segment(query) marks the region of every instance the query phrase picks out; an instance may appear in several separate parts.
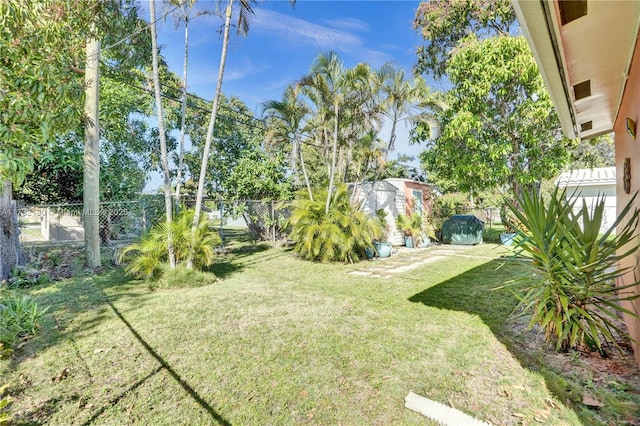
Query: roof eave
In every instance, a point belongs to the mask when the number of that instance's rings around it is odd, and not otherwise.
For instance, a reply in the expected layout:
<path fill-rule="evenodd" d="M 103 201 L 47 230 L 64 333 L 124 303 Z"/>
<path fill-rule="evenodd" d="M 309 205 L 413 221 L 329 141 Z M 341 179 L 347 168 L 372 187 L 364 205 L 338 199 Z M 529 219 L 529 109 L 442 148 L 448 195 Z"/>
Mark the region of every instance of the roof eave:
<path fill-rule="evenodd" d="M 548 9 L 549 4 L 542 0 L 537 1 L 527 0 L 513 0 L 514 9 L 522 30 L 528 40 L 535 59 L 538 64 L 540 72 L 548 90 L 564 132 L 568 138 L 576 138 L 578 134 L 575 117 L 571 102 L 571 97 L 568 83 L 564 75 L 564 68 L 562 64 L 561 55 L 555 36 L 555 31 L 551 25 L 551 16 Z"/>

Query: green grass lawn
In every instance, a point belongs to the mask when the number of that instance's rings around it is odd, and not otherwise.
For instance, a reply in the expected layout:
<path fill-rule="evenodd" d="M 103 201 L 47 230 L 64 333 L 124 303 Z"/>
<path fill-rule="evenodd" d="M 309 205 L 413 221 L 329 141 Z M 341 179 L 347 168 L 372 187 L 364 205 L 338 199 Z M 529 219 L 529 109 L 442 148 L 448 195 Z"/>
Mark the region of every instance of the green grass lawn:
<path fill-rule="evenodd" d="M 41 334 L 0 365 L 3 381 L 9 383 L 13 402 L 11 411 L 18 421 L 28 424 L 142 424 L 146 425 L 207 424 L 239 425 L 290 424 L 425 424 L 425 418 L 404 408 L 404 397 L 411 391 L 455 407 L 481 419 L 498 424 L 581 424 L 578 415 L 548 390 L 544 376 L 528 367 L 509 351 L 510 333 L 504 326 L 516 301 L 509 293 L 488 291 L 521 271 L 514 264 L 501 267 L 504 251 L 490 244 L 470 248 L 467 256 L 454 255 L 406 272 L 380 278 L 348 274 L 353 271 L 383 265 L 382 261 L 353 265 L 308 263 L 295 258 L 289 250 L 247 244 L 234 246 L 211 270 L 219 279 L 205 286 L 151 291 L 145 283 L 128 279 L 118 268 L 96 276 L 82 276 L 31 290 L 41 304 L 51 306 Z"/>

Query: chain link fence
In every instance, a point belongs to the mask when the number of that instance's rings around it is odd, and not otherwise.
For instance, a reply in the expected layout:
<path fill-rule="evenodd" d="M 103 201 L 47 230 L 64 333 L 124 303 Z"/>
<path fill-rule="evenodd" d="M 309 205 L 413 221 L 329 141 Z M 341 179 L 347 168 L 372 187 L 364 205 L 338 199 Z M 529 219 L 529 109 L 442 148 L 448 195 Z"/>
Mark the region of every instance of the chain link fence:
<path fill-rule="evenodd" d="M 205 199 L 203 203 L 203 211 L 209 219 L 220 226 L 247 228 L 256 240 L 274 241 L 286 239 L 286 223 L 291 213 L 291 209 L 287 206 L 286 202 L 270 200 L 217 200 Z M 195 207 L 195 199 L 182 199 L 182 206 L 189 209 Z"/>
<path fill-rule="evenodd" d="M 203 204 L 203 213 L 211 222 L 211 226 L 220 226 L 221 233 L 224 226 L 248 229 L 256 240 L 275 241 L 286 238 L 285 224 L 290 214 L 289 209 L 281 202 L 244 200 L 240 201 L 214 200 L 206 199 Z M 84 211 L 82 204 L 49 204 L 51 205 L 19 206 L 18 211 L 21 243 L 35 243 L 40 244 L 68 242 L 84 243 L 84 216 L 96 213 Z M 164 199 L 162 195 L 146 195 L 134 201 L 102 202 L 99 208 L 101 246 L 113 246 L 139 239 L 150 227 L 164 219 Z M 176 210 L 193 208 L 196 204 L 194 199 L 182 199 Z"/>

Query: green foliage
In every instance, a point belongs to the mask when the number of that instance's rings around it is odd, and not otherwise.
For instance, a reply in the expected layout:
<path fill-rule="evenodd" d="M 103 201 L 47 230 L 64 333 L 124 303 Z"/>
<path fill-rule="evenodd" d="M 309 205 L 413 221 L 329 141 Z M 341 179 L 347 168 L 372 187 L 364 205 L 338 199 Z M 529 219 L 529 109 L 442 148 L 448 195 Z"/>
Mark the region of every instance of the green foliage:
<path fill-rule="evenodd" d="M 414 212 L 408 216 L 404 214 L 400 213 L 396 218 L 396 225 L 398 230 L 402 232 L 407 236 L 412 236 L 410 237 L 417 238 L 421 234 L 422 230 L 422 215 L 418 212 Z"/>
<path fill-rule="evenodd" d="M 0 151 L 0 181 L 10 177 L 16 183 L 21 183 L 27 173 L 33 170 L 33 161 L 57 131 L 65 130 L 81 119 L 81 105 L 77 100 L 82 98 L 82 78 L 73 70 L 73 64 L 81 63 L 84 46 L 82 39 L 75 36 L 82 27 L 80 13 L 70 4 L 64 1 L 44 0 L 40 2 L 0 1 L 0 51 L 2 55 L 0 62 L 0 138 L 3 142 Z"/>
<path fill-rule="evenodd" d="M 295 242 L 294 251 L 299 254 L 305 259 L 324 262 L 332 261 L 353 262 L 365 258 L 364 250 L 372 245 L 374 239 L 378 238 L 383 234 L 379 222 L 369 217 L 355 206 L 351 205 L 347 186 L 342 184 L 336 187 L 328 213 L 325 211 L 326 200 L 329 195 L 325 189 L 314 195 L 314 200 L 300 199 L 293 201 L 291 205 L 293 210 L 288 223 L 292 230 L 290 237 Z"/>
<path fill-rule="evenodd" d="M 170 226 L 176 260 L 176 264 L 185 264 L 191 250 L 193 250 L 193 267 L 200 271 L 203 267 L 212 265 L 215 255 L 215 247 L 222 243 L 216 230 L 209 226 L 208 220 L 203 216 L 194 234 L 191 229 L 194 212 L 190 210 L 183 210 Z M 164 272 L 168 263 L 167 232 L 167 225 L 163 222 L 155 225 L 147 235 L 143 237 L 141 241 L 124 248 L 120 253 L 120 260 L 128 262 L 124 269 L 128 274 L 148 280 L 158 280 Z"/>
<path fill-rule="evenodd" d="M 481 40 L 470 35 L 453 53 L 446 70 L 453 87 L 447 94 L 448 109 L 439 115 L 441 133 L 436 139 L 428 142 L 427 149 L 419 155 L 423 168 L 435 172 L 442 179 L 454 181 L 459 189 L 476 194 L 482 190 L 508 186 L 517 193 L 555 175 L 568 163 L 570 141 L 562 136 L 560 125 L 530 49 L 524 37 L 501 36 Z M 419 126 L 412 138 L 419 142 Z"/>
<path fill-rule="evenodd" d="M 12 401 L 10 397 L 6 395 L 9 385 L 5 383 L 5 385 L 0 386 L 0 426 L 10 424 L 12 417 L 9 412 L 9 405 Z"/>
<path fill-rule="evenodd" d="M 169 288 L 187 288 L 198 287 L 210 284 L 216 280 L 215 275 L 209 272 L 205 272 L 186 267 L 185 265 L 177 265 L 176 268 L 172 269 L 165 268 L 165 269 L 161 277 L 156 281 L 149 282 L 150 289 Z"/>
<path fill-rule="evenodd" d="M 514 283 L 523 281 L 529 284 L 519 295 L 522 311 L 532 314 L 530 325 L 538 324 L 544 329 L 547 342 L 555 344 L 556 350 L 566 351 L 571 348 L 581 349 L 585 346 L 602 351 L 604 342 L 616 343 L 614 336 L 626 336 L 625 332 L 618 327 L 618 314 L 622 312 L 637 318 L 637 315 L 621 306 L 620 302 L 634 299 L 639 297 L 627 291 L 638 282 L 616 287 L 614 283 L 622 275 L 632 271 L 635 267 L 619 268 L 620 262 L 636 253 L 639 247 L 635 240 L 639 211 L 632 210 L 635 195 L 623 209 L 620 215 L 608 230 L 601 234 L 600 227 L 604 218 L 604 197 L 599 197 L 590 210 L 583 200 L 582 207 L 574 211 L 576 199 L 568 200 L 566 192 L 556 189 L 546 204 L 542 196 L 526 193 L 507 204 L 512 213 L 526 229 L 517 244 L 518 254 L 531 257 L 534 272 L 506 285 L 510 288 Z M 619 224 L 620 228 L 617 234 L 613 233 Z"/>
<path fill-rule="evenodd" d="M 419 73 L 431 72 L 437 77 L 441 77 L 445 72 L 451 51 L 457 46 L 461 40 L 473 33 L 485 36 L 508 34 L 516 18 L 512 5 L 510 0 L 432 0 L 421 2 L 416 11 L 414 26 L 424 39 L 427 45 L 417 48 L 418 62 L 416 68 Z"/>
<path fill-rule="evenodd" d="M 35 336 L 39 328 L 39 323 L 41 318 L 48 309 L 40 309 L 35 301 L 26 295 L 20 295 L 7 292 L 0 293 L 0 294 L 0 347 L 9 347 L 16 343 L 19 339 L 29 336 Z"/>
<path fill-rule="evenodd" d="M 289 200 L 292 189 L 291 181 L 287 178 L 284 160 L 282 156 L 271 157 L 261 150 L 246 150 L 241 153 L 236 165 L 231 171 L 225 182 L 225 190 L 228 199 L 235 200 Z"/>
<path fill-rule="evenodd" d="M 570 168 L 574 169 L 587 168 L 608 167 L 615 166 L 615 148 L 613 138 L 611 134 L 589 139 L 580 140 L 576 146 L 571 149 L 571 159 Z"/>
<path fill-rule="evenodd" d="M 452 192 L 434 197 L 432 203 L 432 213 L 434 217 L 445 220 L 456 214 L 467 214 L 471 207 L 469 196 L 468 194 L 457 192 Z"/>
<path fill-rule="evenodd" d="M 251 172 L 245 165 L 252 160 L 241 160 L 253 152 L 258 156 L 263 155 L 262 143 L 264 136 L 264 129 L 252 120 L 253 113 L 241 100 L 235 97 L 227 98 L 223 95 L 220 99 L 220 112 L 217 118 L 215 128 L 216 135 L 212 143 L 207 168 L 207 177 L 205 183 L 205 193 L 209 196 L 220 196 L 224 198 L 230 197 L 234 193 L 263 188 L 243 188 L 244 182 L 239 171 L 234 173 L 234 169 L 243 161 L 242 172 Z M 201 111 L 210 109 L 209 103 L 197 99 L 192 102 L 200 108 L 187 117 L 187 131 L 195 148 L 192 152 L 186 153 L 184 159 L 186 168 L 191 176 L 199 177 L 202 155 L 206 139 L 206 133 L 209 116 Z"/>
<path fill-rule="evenodd" d="M 13 288 L 26 288 L 38 285 L 47 284 L 52 282 L 51 276 L 46 273 L 42 273 L 32 274 L 28 273 L 25 269 L 19 268 L 14 268 L 12 272 L 11 277 L 8 281 L 6 286 Z"/>
<path fill-rule="evenodd" d="M 89 2 L 70 2 L 62 0 L 19 1 L 11 0 L 0 2 L 0 87 L 0 138 L 3 142 L 0 148 L 0 180 L 9 177 L 17 184 L 21 184 L 27 174 L 34 170 L 34 161 L 50 148 L 49 144 L 57 137 L 76 130 L 82 121 L 84 80 L 82 69 L 85 59 L 85 42 L 90 33 L 90 23 L 96 23 L 100 37 L 106 46 L 113 46 L 102 55 L 109 64 L 106 74 L 118 74 L 119 80 L 128 79 L 128 73 L 150 56 L 147 32 L 135 31 L 147 25 L 145 21 L 138 17 L 138 9 L 132 0 Z M 122 34 L 138 34 L 121 42 Z M 126 119 L 129 115 L 122 115 L 120 119 Z"/>

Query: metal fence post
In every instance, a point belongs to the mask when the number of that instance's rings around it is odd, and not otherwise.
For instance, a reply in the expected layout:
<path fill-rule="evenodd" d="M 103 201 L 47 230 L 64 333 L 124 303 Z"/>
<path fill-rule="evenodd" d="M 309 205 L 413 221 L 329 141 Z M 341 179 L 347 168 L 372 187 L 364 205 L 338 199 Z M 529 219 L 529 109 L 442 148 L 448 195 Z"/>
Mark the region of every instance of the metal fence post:
<path fill-rule="evenodd" d="M 273 244 L 274 248 L 276 248 L 276 231 L 275 214 L 274 201 L 272 200 L 270 201 L 271 219 L 272 232 Z"/>

